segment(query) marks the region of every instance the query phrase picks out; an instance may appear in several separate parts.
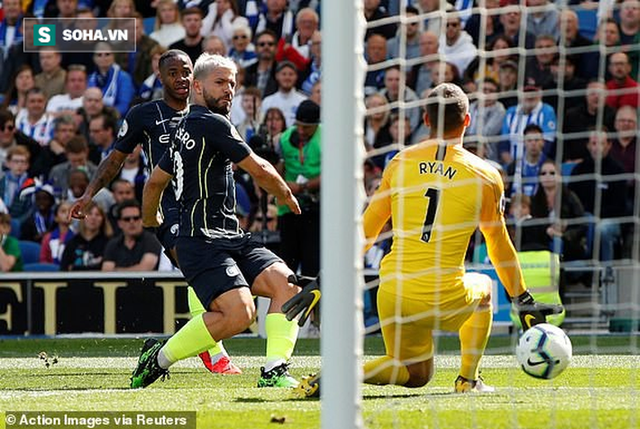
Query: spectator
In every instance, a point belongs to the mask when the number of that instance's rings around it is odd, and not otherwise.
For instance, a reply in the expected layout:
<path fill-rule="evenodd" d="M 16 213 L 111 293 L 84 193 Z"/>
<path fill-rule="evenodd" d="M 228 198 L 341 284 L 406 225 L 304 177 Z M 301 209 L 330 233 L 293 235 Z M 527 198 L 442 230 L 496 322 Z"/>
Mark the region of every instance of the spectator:
<path fill-rule="evenodd" d="M 527 0 L 527 30 L 536 35 L 552 35 L 554 40 L 558 40 L 559 30 L 557 23 L 559 18 L 559 14 L 554 3 L 551 3 L 547 0 Z"/>
<path fill-rule="evenodd" d="M 51 97 L 47 103 L 46 112 L 54 118 L 64 115 L 73 115 L 78 109 L 82 107 L 83 99 L 83 95 L 87 88 L 87 79 L 86 68 L 82 65 L 71 65 L 66 74 L 65 85 L 65 89 L 64 93 Z"/>
<path fill-rule="evenodd" d="M 542 86 L 543 90 L 548 91 L 548 95 L 543 98 L 543 102 L 550 105 L 556 112 L 565 112 L 582 104 L 582 95 L 586 86 L 586 81 L 576 75 L 576 57 L 572 56 L 566 56 L 562 58 L 557 54 L 552 61 L 550 66 L 551 76 L 551 80 L 549 80 Z M 558 89 L 562 88 L 564 95 L 559 98 Z M 559 99 L 563 99 L 563 105 L 561 111 Z M 562 82 L 560 80 L 561 76 L 564 78 Z"/>
<path fill-rule="evenodd" d="M 438 51 L 439 47 L 438 37 L 432 32 L 427 31 L 420 34 L 419 41 L 419 55 L 424 61 L 413 66 L 407 76 L 406 84 L 418 94 L 422 94 L 426 89 L 430 89 L 433 85 L 432 73 L 432 69 L 439 61 Z"/>
<path fill-rule="evenodd" d="M 115 140 L 116 128 L 117 125 L 114 119 L 108 114 L 99 114 L 90 120 L 89 126 L 89 130 L 91 138 L 91 147 L 89 151 L 89 158 L 92 163 L 96 165 L 99 165 L 101 161 L 107 157 L 111 151 Z"/>
<path fill-rule="evenodd" d="M 443 31 L 443 17 L 445 17 L 447 12 L 452 11 L 453 7 L 451 4 L 437 0 L 420 0 L 414 3 L 421 14 L 429 14 L 423 23 L 424 30 L 437 34 L 441 34 Z"/>
<path fill-rule="evenodd" d="M 44 185 L 35 188 L 35 199 L 34 209 L 31 215 L 22 222 L 20 230 L 20 239 L 40 243 L 45 235 L 56 227 L 55 208 L 56 200 L 54 195 L 54 191 L 51 185 Z"/>
<path fill-rule="evenodd" d="M 164 46 L 156 45 L 151 49 L 150 54 L 151 58 L 152 72 L 142 83 L 138 92 L 138 97 L 141 102 L 149 101 L 162 98 L 163 94 L 163 90 L 162 83 L 159 77 L 159 58 L 168 50 Z"/>
<path fill-rule="evenodd" d="M 234 60 L 241 67 L 245 69 L 254 64 L 259 60 L 251 42 L 252 33 L 251 28 L 246 24 L 238 22 L 233 24 L 233 35 L 231 39 L 231 44 L 232 48 L 229 51 L 228 56 Z"/>
<path fill-rule="evenodd" d="M 70 116 L 61 116 L 54 120 L 54 135 L 48 147 L 44 148 L 44 151 L 48 159 L 47 172 L 49 171 L 52 166 L 62 163 L 66 161 L 65 148 L 69 141 L 75 136 L 77 129 L 75 119 Z"/>
<path fill-rule="evenodd" d="M 62 67 L 68 70 L 73 65 L 80 65 L 84 66 L 88 77 L 90 75 L 95 71 L 93 51 L 94 42 L 90 41 L 79 41 L 75 43 L 76 48 L 82 47 L 83 52 L 64 52 L 62 55 Z M 74 27 L 82 31 L 85 30 L 92 30 L 95 26 L 96 21 L 95 20 L 96 16 L 105 16 L 103 15 L 94 15 L 93 11 L 85 6 L 83 6 L 77 10 L 76 17 L 80 19 L 75 20 Z"/>
<path fill-rule="evenodd" d="M 535 55 L 527 60 L 525 71 L 525 85 L 531 85 L 541 87 L 548 85 L 553 78 L 551 74 L 551 64 L 558 51 L 554 37 L 546 34 L 542 34 L 536 38 L 535 45 Z"/>
<path fill-rule="evenodd" d="M 11 61 L 4 61 L 0 62 L 0 93 L 7 93 L 14 81 L 14 77 L 17 73 L 19 68 L 26 66 L 38 73 L 41 71 L 40 66 L 39 56 L 37 52 L 24 52 L 24 45 L 33 46 L 33 26 L 39 23 L 35 20 L 25 21 L 24 36 L 24 41 L 17 41 L 10 45 L 6 45 L 6 49 L 0 42 L 0 55 L 5 54 L 4 58 L 11 58 Z M 0 22 L 0 32 L 2 27 Z M 31 15 L 24 17 L 33 17 Z"/>
<path fill-rule="evenodd" d="M 609 64 L 608 68 L 612 78 L 606 84 L 608 90 L 608 94 L 606 102 L 608 106 L 614 109 L 618 109 L 622 106 L 630 106 L 638 109 L 640 96 L 640 84 L 630 77 L 631 67 L 628 55 L 622 51 L 611 55 L 609 59 Z"/>
<path fill-rule="evenodd" d="M 393 103 L 398 101 L 400 96 L 400 69 L 397 67 L 392 67 L 387 69 L 385 75 L 385 88 L 379 92 L 386 98 L 389 103 Z M 420 115 L 420 109 L 416 107 L 407 109 L 405 114 L 409 118 L 412 132 L 418 127 L 421 120 Z M 418 97 L 414 91 L 407 87 L 404 87 L 404 102 L 407 103 L 418 101 Z"/>
<path fill-rule="evenodd" d="M 47 146 L 52 136 L 53 128 L 53 122 L 51 117 L 45 112 L 46 100 L 44 93 L 41 89 L 35 87 L 26 92 L 26 107 L 17 114 L 15 120 L 16 126 L 21 132 L 35 140 L 42 146 Z"/>
<path fill-rule="evenodd" d="M 38 143 L 21 132 L 15 126 L 14 117 L 10 111 L 0 109 L 0 171 L 4 168 L 5 161 L 9 150 L 14 147 L 20 145 L 25 147 L 29 150 L 30 156 L 30 167 L 28 171 L 31 177 L 39 177 L 45 169 L 46 159 L 43 155 L 43 150 Z"/>
<path fill-rule="evenodd" d="M 113 0 L 107 12 L 107 17 L 112 18 L 125 18 L 132 17 L 136 11 L 135 5 L 133 0 Z"/>
<path fill-rule="evenodd" d="M 281 110 L 275 106 L 266 110 L 264 114 L 264 119 L 260 129 L 260 134 L 263 135 L 268 146 L 274 150 L 279 152 L 280 144 L 280 138 L 283 132 L 287 129 L 285 116 Z"/>
<path fill-rule="evenodd" d="M 560 36 L 558 40 L 559 47 L 567 48 L 567 54 L 572 55 L 576 58 L 576 62 L 578 69 L 578 75 L 586 79 L 591 78 L 588 74 L 589 68 L 588 64 L 594 61 L 595 58 L 592 53 L 574 52 L 574 48 L 579 48 L 591 46 L 592 42 L 579 33 L 579 21 L 576 12 L 567 8 L 561 11 L 558 26 L 560 30 Z"/>
<path fill-rule="evenodd" d="M 591 131 L 588 146 L 590 156 L 575 167 L 572 172 L 569 187 L 579 198 L 586 212 L 593 214 L 595 218 L 595 237 L 600 237 L 599 260 L 604 261 L 610 261 L 614 259 L 616 245 L 621 239 L 620 218 L 626 214 L 625 200 L 627 192 L 625 181 L 615 177 L 624 173 L 623 167 L 610 156 L 611 143 L 608 138 L 606 133 L 601 131 Z M 595 204 L 599 201 L 599 206 Z"/>
<path fill-rule="evenodd" d="M 411 133 L 411 139 L 410 144 L 418 144 L 423 140 L 429 137 L 430 133 L 430 127 L 422 120 L 418 128 Z M 420 94 L 421 99 L 426 99 L 430 93 L 431 89 L 425 89 L 422 94 Z M 420 109 L 422 119 L 426 111 L 426 105 L 423 105 Z"/>
<path fill-rule="evenodd" d="M 499 153 L 500 159 L 503 164 L 508 164 L 514 161 L 516 158 L 521 159 L 525 154 L 518 155 L 518 152 L 523 149 L 522 142 L 523 133 L 527 125 L 532 124 L 538 125 L 543 131 L 543 137 L 545 141 L 545 146 L 543 151 L 548 157 L 552 157 L 554 148 L 556 128 L 556 116 L 552 107 L 542 102 L 540 89 L 532 86 L 525 86 L 521 104 L 508 108 L 505 117 L 502 130 L 503 141 L 499 144 Z"/>
<path fill-rule="evenodd" d="M 203 45 L 204 38 L 201 33 L 202 27 L 202 22 L 203 14 L 201 10 L 195 7 L 190 7 L 182 10 L 181 14 L 182 24 L 185 29 L 185 37 L 169 46 L 170 49 L 178 49 L 184 51 L 194 63 L 204 50 Z"/>
<path fill-rule="evenodd" d="M 525 151 L 521 161 L 516 160 L 507 167 L 507 175 L 512 181 L 511 186 L 508 185 L 506 195 L 512 195 L 521 194 L 532 198 L 538 190 L 538 177 L 541 173 L 541 168 L 546 160 L 546 156 L 543 152 L 544 142 L 542 129 L 538 125 L 530 124 L 524 129 L 524 145 Z"/>
<path fill-rule="evenodd" d="M 640 32 L 640 1 L 636 0 L 623 0 L 620 6 L 620 41 L 622 45 L 632 45 L 636 37 Z"/>
<path fill-rule="evenodd" d="M 589 153 L 587 148 L 588 136 L 571 136 L 571 134 L 585 133 L 587 129 L 588 124 L 597 124 L 599 112 L 602 111 L 602 129 L 613 130 L 614 123 L 615 111 L 609 107 L 604 103 L 606 92 L 606 87 L 604 83 L 597 81 L 588 82 L 587 91 L 584 103 L 570 109 L 567 113 L 564 122 L 564 141 L 562 147 L 562 158 L 564 162 L 580 162 L 588 157 Z"/>
<path fill-rule="evenodd" d="M 609 64 L 612 52 L 619 51 L 620 39 L 620 31 L 617 22 L 611 18 L 601 20 L 594 41 L 598 46 L 596 51 L 588 53 L 589 61 L 581 64 L 587 68 L 581 75 L 588 79 L 595 79 L 599 77 L 600 57 L 600 53 L 601 49 L 606 54 L 606 60 L 605 64 Z M 611 77 L 609 71 L 605 69 L 605 74 L 604 78 L 608 81 Z M 604 45 L 604 50 L 600 47 Z"/>
<path fill-rule="evenodd" d="M 69 173 L 67 193 L 63 195 L 63 199 L 72 203 L 76 202 L 84 193 L 89 185 L 90 179 L 87 171 L 83 168 L 72 168 Z M 96 203 L 102 207 L 105 212 L 114 204 L 114 199 L 109 190 L 103 187 L 95 196 L 93 199 Z"/>
<path fill-rule="evenodd" d="M 504 35 L 500 35 L 492 39 L 487 48 L 490 53 L 485 63 L 484 72 L 480 71 L 480 56 L 476 57 L 468 67 L 465 73 L 465 78 L 477 82 L 485 77 L 493 78 L 498 83 L 500 80 L 500 67 L 507 61 L 513 60 L 513 56 L 510 49 L 514 47 L 513 42 L 510 38 Z"/>
<path fill-rule="evenodd" d="M 389 15 L 384 8 L 380 6 L 381 0 L 364 0 L 364 15 L 367 23 L 371 23 L 381 19 L 389 17 Z M 372 34 L 381 34 L 386 40 L 393 38 L 396 32 L 396 24 L 386 24 L 381 26 L 377 26 L 373 28 L 368 28 L 364 39 L 368 41 Z"/>
<path fill-rule="evenodd" d="M 266 11 L 260 13 L 258 17 L 258 23 L 255 31 L 258 33 L 268 29 L 274 33 L 278 39 L 282 38 L 289 39 L 294 32 L 294 15 L 292 11 L 287 9 L 287 0 L 266 0 Z"/>
<path fill-rule="evenodd" d="M 526 29 L 526 28 L 521 31 L 521 14 L 520 9 L 517 5 L 519 2 L 515 0 L 508 0 L 507 3 L 511 5 L 504 7 L 500 16 L 500 22 L 503 28 L 503 34 L 513 41 L 514 45 L 519 47 L 522 46 L 527 49 L 533 49 L 535 44 L 535 35 Z M 523 41 L 520 40 L 521 32 L 524 37 Z"/>
<path fill-rule="evenodd" d="M 143 190 L 147 177 L 147 171 L 141 155 L 142 146 L 138 145 L 131 153 L 127 155 L 125 159 L 119 174 L 117 177 L 125 180 L 131 183 L 134 187 L 134 198 L 140 201 L 142 196 Z"/>
<path fill-rule="evenodd" d="M 453 83 L 458 86 L 463 86 L 463 83 L 461 81 L 461 77 L 457 68 L 454 64 L 442 61 L 434 63 L 432 70 L 433 85 L 436 86 L 441 83 Z"/>
<path fill-rule="evenodd" d="M 118 216 L 118 224 L 123 233 L 110 240 L 106 247 L 102 264 L 102 271 L 151 271 L 157 268 L 162 247 L 154 234 L 143 229 L 140 204 L 134 200 L 128 200 L 119 205 Z"/>
<path fill-rule="evenodd" d="M 6 162 L 8 169 L 4 174 L 0 173 L 0 194 L 5 205 L 8 209 L 8 213 L 15 219 L 21 223 L 31 214 L 33 203 L 32 198 L 27 196 L 24 192 L 28 187 L 33 186 L 33 181 L 28 174 L 30 155 L 29 151 L 23 146 L 15 146 L 8 151 Z"/>
<path fill-rule="evenodd" d="M 120 67 L 132 77 L 135 87 L 139 88 L 143 82 L 152 72 L 151 52 L 159 44 L 155 40 L 146 35 L 144 31 L 144 24 L 142 15 L 137 12 L 132 16 L 135 17 L 135 43 L 136 51 L 127 53 L 118 53 L 115 57 L 116 61 Z"/>
<path fill-rule="evenodd" d="M 610 153 L 611 157 L 620 163 L 623 167 L 625 172 L 633 175 L 636 171 L 635 167 L 636 163 L 636 150 L 638 127 L 637 110 L 629 106 L 622 106 L 616 113 L 614 125 L 617 137 L 613 142 L 611 146 Z"/>
<path fill-rule="evenodd" d="M 116 108 L 121 117 L 125 115 L 135 94 L 134 84 L 131 75 L 122 69 L 115 61 L 114 55 L 110 46 L 107 43 L 101 42 L 96 45 L 96 49 L 94 55 L 94 61 L 96 66 L 96 70 L 89 78 L 88 87 L 98 87 L 102 91 L 104 105 Z"/>
<path fill-rule="evenodd" d="M 572 260 L 585 259 L 587 247 L 586 238 L 586 226 L 582 223 L 573 223 L 584 216 L 585 212 L 580 200 L 567 186 L 562 184 L 559 167 L 551 160 L 546 160 L 541 166 L 539 174 L 540 185 L 531 200 L 531 217 L 538 220 L 533 228 L 539 231 L 541 238 L 535 241 L 554 243 L 549 248 L 563 255 L 563 259 L 568 261 Z M 555 206 L 559 200 L 560 207 Z"/>
<path fill-rule="evenodd" d="M 262 121 L 263 115 L 261 112 L 261 104 L 260 91 L 254 87 L 250 87 L 245 89 L 242 95 L 242 108 L 245 114 L 245 119 L 241 122 L 235 125 L 238 131 L 245 141 L 249 141 L 253 135 L 258 134 L 259 125 Z"/>
<path fill-rule="evenodd" d="M 202 48 L 203 46 L 203 52 L 225 56 L 226 56 L 228 51 L 226 46 L 223 40 L 218 36 L 213 34 L 206 37 L 203 41 Z M 239 83 L 236 84 L 239 86 Z"/>
<path fill-rule="evenodd" d="M 12 82 L 8 89 L 3 102 L 2 107 L 7 109 L 15 115 L 22 111 L 26 106 L 26 98 L 27 92 L 35 87 L 35 81 L 33 71 L 28 65 L 22 65 L 16 70 L 16 74 L 11 78 Z"/>
<path fill-rule="evenodd" d="M 465 142 L 476 141 L 484 145 L 483 151 L 487 158 L 497 161 L 498 157 L 497 143 L 502 127 L 506 110 L 504 106 L 497 100 L 498 84 L 495 80 L 486 77 L 480 87 L 484 96 L 471 103 L 469 110 L 470 123 L 466 130 L 465 137 Z"/>
<path fill-rule="evenodd" d="M 70 228 L 71 223 L 69 214 L 70 204 L 66 202 L 62 202 L 56 209 L 55 221 L 57 226 L 50 232 L 45 235 L 42 241 L 40 256 L 40 263 L 47 263 L 60 264 L 66 244 L 73 238 L 75 234 Z"/>
<path fill-rule="evenodd" d="M 82 168 L 88 175 L 91 179 L 97 170 L 97 166 L 88 160 L 89 149 L 86 140 L 80 136 L 76 136 L 67 143 L 65 148 L 66 162 L 57 165 L 52 168 L 49 174 L 49 182 L 53 185 L 56 192 L 60 192 L 60 195 L 66 195 L 69 188 L 70 173 L 74 169 Z"/>
<path fill-rule="evenodd" d="M 390 122 L 389 124 L 390 108 L 386 98 L 381 93 L 375 93 L 366 98 L 365 103 L 367 110 L 377 110 L 374 112 L 368 112 L 365 118 L 364 134 L 365 140 L 365 147 L 369 150 L 380 147 L 385 143 L 390 142 L 392 137 L 389 132 Z"/>
<path fill-rule="evenodd" d="M 320 82 L 322 73 L 322 58 L 321 53 L 322 49 L 322 35 L 320 31 L 315 31 L 312 36 L 310 43 L 310 60 L 305 70 L 301 74 L 300 79 L 301 83 L 300 88 L 306 94 L 310 96 L 312 92 L 313 88 L 316 83 Z"/>
<path fill-rule="evenodd" d="M 202 22 L 201 34 L 205 37 L 212 35 L 218 36 L 226 46 L 230 46 L 232 42 L 233 31 L 234 25 L 244 25 L 248 26 L 248 21 L 246 18 L 239 16 L 238 4 L 236 0 L 217 0 L 209 4 L 209 5 Z M 224 55 L 228 53 L 226 51 Z"/>
<path fill-rule="evenodd" d="M 119 112 L 112 107 L 106 106 L 105 107 L 101 90 L 98 88 L 87 88 L 83 96 L 83 107 L 79 109 L 76 116 L 78 123 L 78 134 L 84 136 L 87 141 L 90 137 L 89 126 L 91 119 L 101 114 L 107 114 L 115 119 L 119 117 Z"/>
<path fill-rule="evenodd" d="M 380 34 L 373 33 L 366 41 L 366 58 L 368 67 L 384 62 L 387 58 L 387 40 Z M 365 79 L 365 96 L 368 96 L 380 90 L 384 87 L 384 82 L 385 72 L 383 68 L 379 68 L 367 71 Z"/>
<path fill-rule="evenodd" d="M 59 52 L 52 48 L 44 48 L 39 51 L 39 56 L 42 72 L 35 76 L 35 85 L 43 90 L 44 93 L 47 100 L 55 95 L 63 94 L 65 91 L 66 72 L 61 66 L 61 56 Z"/>
<path fill-rule="evenodd" d="M 275 77 L 276 71 L 276 64 L 275 60 L 276 48 L 276 35 L 272 31 L 266 30 L 256 35 L 256 43 L 258 62 L 250 66 L 246 69 L 245 86 L 255 86 L 260 90 L 263 98 L 272 94 L 278 90 L 278 85 Z"/>
<path fill-rule="evenodd" d="M 447 19 L 445 35 L 441 37 L 439 45 L 439 52 L 443 54 L 445 61 L 456 66 L 460 75 L 464 74 L 467 68 L 476 56 L 477 50 L 470 35 L 463 30 L 461 21 L 458 16 L 452 16 Z"/>
<path fill-rule="evenodd" d="M 76 12 L 78 5 L 78 0 L 57 0 L 54 2 L 49 2 L 45 11 L 45 18 L 73 18 L 76 16 Z"/>
<path fill-rule="evenodd" d="M 309 97 L 309 99 L 313 101 L 317 104 L 321 106 L 322 105 L 321 98 L 322 88 L 322 84 L 321 80 L 317 80 L 319 81 L 316 81 L 312 88 L 311 93 Z"/>
<path fill-rule="evenodd" d="M 101 207 L 90 201 L 85 209 L 86 217 L 80 222 L 77 234 L 67 243 L 63 253 L 60 268 L 61 271 L 83 271 L 92 270 L 96 271 L 101 269 L 104 252 L 110 237 L 112 236 L 112 230 Z"/>
<path fill-rule="evenodd" d="M 405 46 L 405 59 L 411 59 L 416 58 L 420 56 L 420 37 L 422 33 L 422 22 L 415 20 L 406 23 Z M 399 27 L 397 34 L 391 39 L 387 41 L 387 53 L 389 57 L 394 58 L 399 57 L 401 38 L 401 28 Z M 406 6 L 405 13 L 407 19 L 416 18 L 419 13 L 418 9 L 412 6 Z"/>
<path fill-rule="evenodd" d="M 116 178 L 111 185 L 111 190 L 114 200 L 114 204 L 110 206 L 109 210 L 107 212 L 107 217 L 115 236 L 121 233 L 118 223 L 118 215 L 119 205 L 126 201 L 132 200 L 136 199 L 135 191 L 133 183 L 123 178 Z"/>
<path fill-rule="evenodd" d="M 0 49 L 2 49 L 3 59 L 2 63 L 7 60 L 8 48 L 15 43 L 21 42 L 23 38 L 22 23 L 21 15 L 22 15 L 21 5 L 19 0 L 4 0 L 2 7 L 4 17 L 0 23 Z"/>
<path fill-rule="evenodd" d="M 278 83 L 278 92 L 264 98 L 262 105 L 262 109 L 265 113 L 270 107 L 277 107 L 284 113 L 288 128 L 293 125 L 296 117 L 296 112 L 300 103 L 308 97 L 296 90 L 296 85 L 298 73 L 296 67 L 291 62 L 285 61 L 278 64 L 276 71 L 276 79 Z"/>
<path fill-rule="evenodd" d="M 291 39 L 291 46 L 303 57 L 307 59 L 311 59 L 311 52 L 310 48 L 312 44 L 312 36 L 319 31 L 319 16 L 312 8 L 302 8 L 297 14 L 295 20 L 296 30 Z"/>
<path fill-rule="evenodd" d="M 11 215 L 4 213 L 0 213 L 0 272 L 19 272 L 23 271 L 23 262 L 18 240 L 10 235 L 11 231 Z"/>
<path fill-rule="evenodd" d="M 280 165 L 280 169 L 285 180 L 298 200 L 303 214 L 297 215 L 291 212 L 287 206 L 279 206 L 279 223 L 281 234 L 281 256 L 287 265 L 296 273 L 299 269 L 302 275 L 313 276 L 317 275 L 320 267 L 319 241 L 320 237 L 320 212 L 321 150 L 320 143 L 321 139 L 320 112 L 319 106 L 309 100 L 304 100 L 295 114 L 296 124 L 285 131 L 280 139 L 282 160 Z"/>
<path fill-rule="evenodd" d="M 180 21 L 180 17 L 178 5 L 172 0 L 159 0 L 157 3 L 156 14 L 156 18 L 154 26 L 154 31 L 148 36 L 152 39 L 158 42 L 161 46 L 168 47 L 184 38 L 186 34 L 185 29 Z"/>

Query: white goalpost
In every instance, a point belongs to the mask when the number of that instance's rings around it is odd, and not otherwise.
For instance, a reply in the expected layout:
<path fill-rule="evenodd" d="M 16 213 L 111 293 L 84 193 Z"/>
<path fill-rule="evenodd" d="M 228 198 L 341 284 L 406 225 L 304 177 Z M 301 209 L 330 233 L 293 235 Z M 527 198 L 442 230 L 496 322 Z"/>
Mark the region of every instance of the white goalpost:
<path fill-rule="evenodd" d="M 347 429 L 363 427 L 361 414 L 362 346 L 362 294 L 363 286 L 361 250 L 362 244 L 360 220 L 364 198 L 362 179 L 362 143 L 364 64 L 363 54 L 364 20 L 361 1 L 324 0 L 322 4 L 323 63 L 322 156 L 323 173 L 321 191 L 321 234 L 322 320 L 324 335 L 321 342 L 322 364 L 322 429 Z"/>

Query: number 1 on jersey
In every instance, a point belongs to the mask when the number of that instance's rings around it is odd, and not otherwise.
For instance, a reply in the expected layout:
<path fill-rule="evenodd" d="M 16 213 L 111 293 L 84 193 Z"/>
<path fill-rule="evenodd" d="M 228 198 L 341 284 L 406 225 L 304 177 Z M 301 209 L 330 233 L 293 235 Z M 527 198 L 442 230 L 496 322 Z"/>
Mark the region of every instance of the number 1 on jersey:
<path fill-rule="evenodd" d="M 428 188 L 427 192 L 425 193 L 425 197 L 429 198 L 427 210 L 422 230 L 421 240 L 426 243 L 428 243 L 431 237 L 432 228 L 436 213 L 440 194 L 440 190 L 435 188 Z"/>

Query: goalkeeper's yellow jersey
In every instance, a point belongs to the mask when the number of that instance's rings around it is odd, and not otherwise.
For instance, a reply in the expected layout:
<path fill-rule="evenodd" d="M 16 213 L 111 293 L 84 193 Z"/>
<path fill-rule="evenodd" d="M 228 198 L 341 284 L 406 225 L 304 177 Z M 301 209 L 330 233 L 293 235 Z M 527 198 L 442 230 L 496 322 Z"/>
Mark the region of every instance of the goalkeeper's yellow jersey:
<path fill-rule="evenodd" d="M 511 296 L 517 296 L 526 290 L 515 251 L 509 238 L 504 221 L 504 190 L 501 176 L 495 168 L 466 150 L 460 145 L 441 145 L 435 140 L 428 140 L 405 149 L 395 156 L 384 171 L 381 183 L 364 214 L 364 231 L 370 246 L 391 216 L 393 227 L 393 243 L 390 253 L 382 260 L 380 272 L 381 286 L 402 287 L 401 294 L 408 297 L 425 298 L 437 296 L 439 300 L 456 299 L 465 292 L 462 283 L 465 256 L 471 236 L 478 226 L 486 238 L 489 256 L 496 267 L 499 276 Z"/>

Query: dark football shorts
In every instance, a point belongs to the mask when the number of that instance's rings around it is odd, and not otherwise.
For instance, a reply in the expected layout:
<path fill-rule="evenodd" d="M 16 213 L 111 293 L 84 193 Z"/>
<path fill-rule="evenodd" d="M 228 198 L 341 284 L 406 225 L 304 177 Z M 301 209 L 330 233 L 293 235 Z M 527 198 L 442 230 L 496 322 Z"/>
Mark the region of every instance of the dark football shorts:
<path fill-rule="evenodd" d="M 177 237 L 176 246 L 180 268 L 189 284 L 193 287 L 199 299 L 205 308 L 208 309 L 212 301 L 227 291 L 243 287 L 250 287 L 258 275 L 267 268 L 277 262 L 283 262 L 280 258 L 261 244 L 251 241 L 249 233 L 243 236 L 235 238 L 221 238 L 211 239 L 204 237 Z"/>

